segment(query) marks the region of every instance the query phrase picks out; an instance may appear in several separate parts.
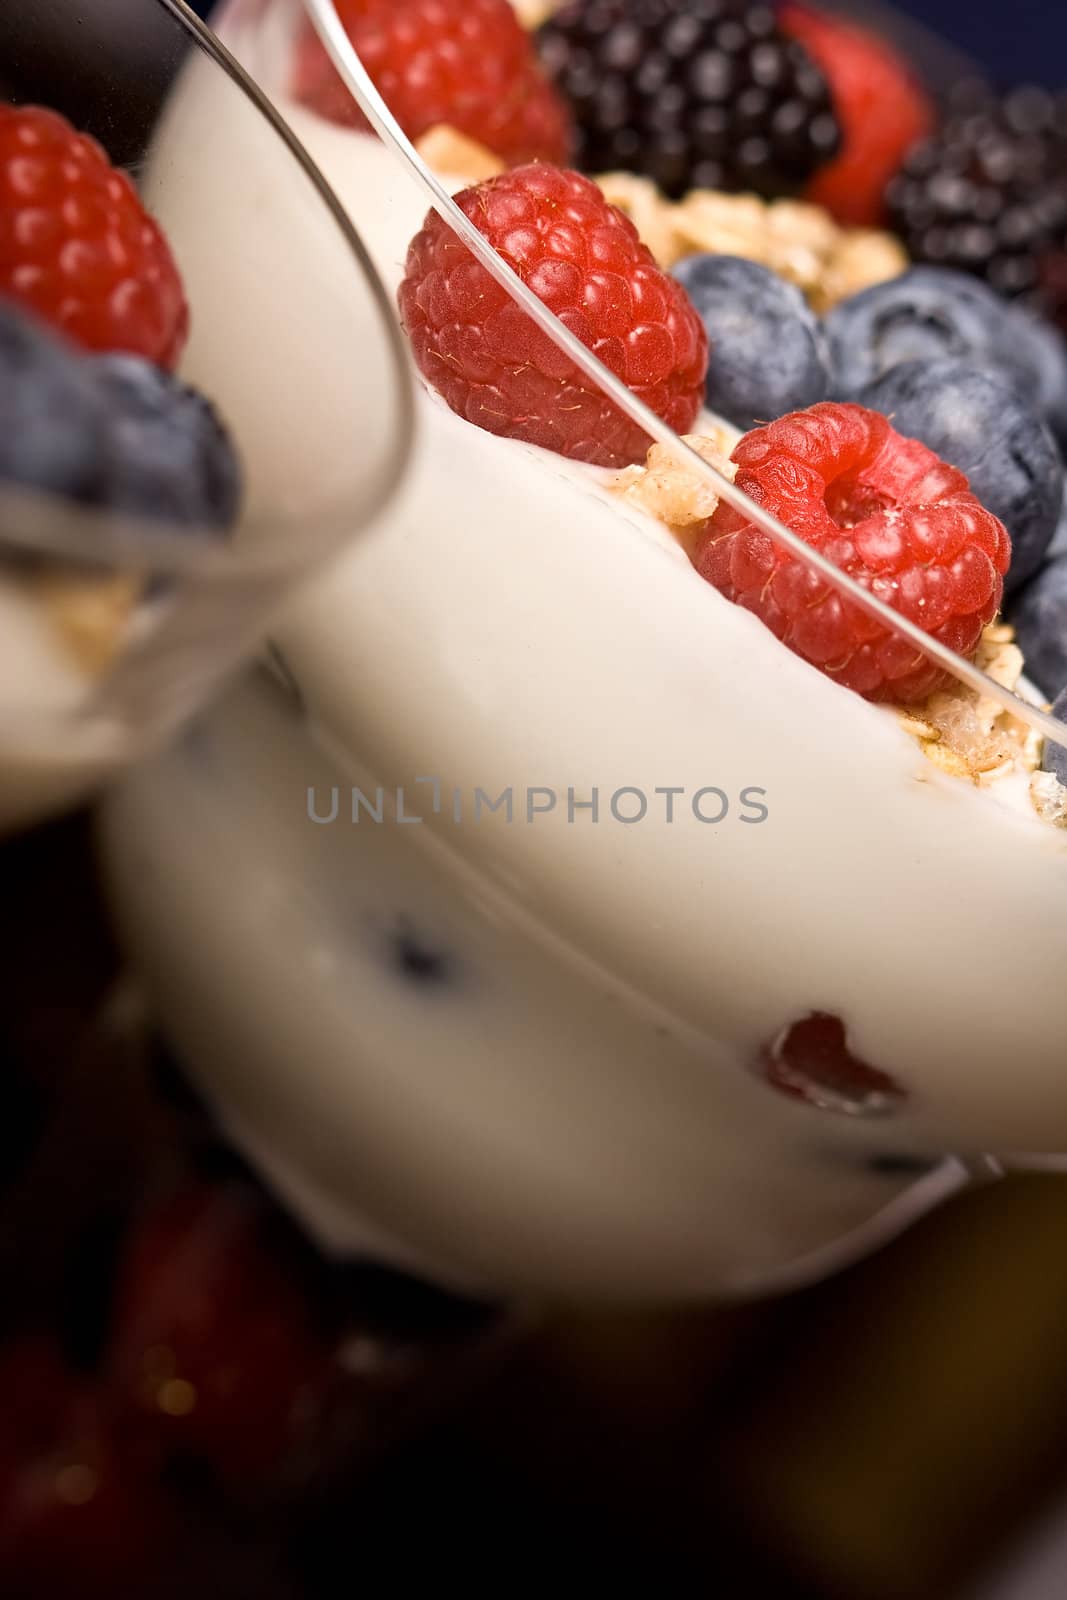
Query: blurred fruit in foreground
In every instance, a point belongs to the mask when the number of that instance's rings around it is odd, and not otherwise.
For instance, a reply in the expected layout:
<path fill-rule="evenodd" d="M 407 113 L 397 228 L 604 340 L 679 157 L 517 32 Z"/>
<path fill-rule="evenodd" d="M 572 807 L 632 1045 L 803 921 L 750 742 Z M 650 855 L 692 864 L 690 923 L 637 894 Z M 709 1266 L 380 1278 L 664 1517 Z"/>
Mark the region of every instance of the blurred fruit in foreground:
<path fill-rule="evenodd" d="M 1024 296 L 1054 316 L 1063 316 L 1067 303 L 1067 99 L 1037 88 L 1020 86 L 1001 101 L 981 86 L 960 85 L 941 131 L 915 146 L 886 193 L 891 219 L 914 260 L 959 268 L 985 279 L 998 292 L 1010 298 Z"/>
<path fill-rule="evenodd" d="M 4 1420 L 4 1436 L 0 1446 L 0 1579 L 6 1600 L 55 1600 L 64 1593 L 110 1600 L 144 1595 L 152 1566 L 164 1548 L 171 1517 L 166 1498 L 134 1458 L 124 1452 L 96 1385 L 69 1369 L 55 1341 L 48 1335 L 27 1335 L 11 1342 L 0 1354 L 0 1412 Z"/>

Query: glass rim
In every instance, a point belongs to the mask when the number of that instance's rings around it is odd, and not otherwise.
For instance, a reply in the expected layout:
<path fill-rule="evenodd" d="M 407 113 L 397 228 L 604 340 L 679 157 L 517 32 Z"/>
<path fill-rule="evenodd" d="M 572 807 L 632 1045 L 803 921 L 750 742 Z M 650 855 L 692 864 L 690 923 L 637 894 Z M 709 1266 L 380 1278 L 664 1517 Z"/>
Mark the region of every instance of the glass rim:
<path fill-rule="evenodd" d="M 676 462 L 703 480 L 716 494 L 852 603 L 887 629 L 907 639 L 928 660 L 951 674 L 958 683 L 997 703 L 1050 741 L 1067 746 L 1067 725 L 1037 703 L 1004 686 L 872 593 L 752 498 L 703 457 L 628 388 L 530 289 L 468 218 L 401 129 L 371 79 L 337 14 L 333 0 L 300 0 L 334 66 L 380 140 L 419 183 L 432 206 L 483 267 L 588 380 L 654 442 L 667 448 Z"/>

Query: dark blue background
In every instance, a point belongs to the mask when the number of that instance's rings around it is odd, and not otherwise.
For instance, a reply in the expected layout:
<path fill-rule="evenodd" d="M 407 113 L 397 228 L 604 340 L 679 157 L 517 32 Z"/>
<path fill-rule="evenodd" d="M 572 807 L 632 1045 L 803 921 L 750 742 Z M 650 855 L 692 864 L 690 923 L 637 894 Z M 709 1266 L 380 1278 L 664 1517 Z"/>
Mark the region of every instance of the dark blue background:
<path fill-rule="evenodd" d="M 1062 0 L 895 0 L 896 8 L 920 20 L 981 62 L 992 76 L 1005 85 L 1025 80 L 1041 82 L 1055 88 L 1067 87 L 1067 7 Z M 211 10 L 213 0 L 192 0 L 193 7 L 205 16 Z"/>
<path fill-rule="evenodd" d="M 1006 85 L 1024 80 L 1040 82 L 1054 88 L 1067 87 L 1067 8 L 1062 0 L 894 0 L 896 8 L 918 19 L 976 58 L 997 81 Z"/>

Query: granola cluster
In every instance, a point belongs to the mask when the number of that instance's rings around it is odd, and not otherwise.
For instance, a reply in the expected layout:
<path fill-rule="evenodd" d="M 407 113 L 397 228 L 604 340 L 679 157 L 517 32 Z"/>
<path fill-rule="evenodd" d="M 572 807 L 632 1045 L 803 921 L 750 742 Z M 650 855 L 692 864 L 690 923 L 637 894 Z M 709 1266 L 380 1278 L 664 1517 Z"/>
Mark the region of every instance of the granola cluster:
<path fill-rule="evenodd" d="M 612 489 L 629 502 L 667 525 L 687 550 L 704 522 L 714 513 L 719 503 L 719 495 L 706 480 L 663 445 L 653 443 L 643 464 L 636 464 L 619 471 L 611 485 Z M 709 433 L 686 435 L 682 440 L 733 482 L 737 468 L 729 458 L 739 435 L 726 425 L 718 425 Z"/>
<path fill-rule="evenodd" d="M 445 123 L 432 125 L 415 143 L 417 151 L 434 171 L 471 184 L 480 182 L 505 170 L 505 164 L 494 152 Z"/>
<path fill-rule="evenodd" d="M 1038 815 L 1043 821 L 1062 828 L 1067 828 L 1067 790 L 1054 773 L 1042 770 L 1033 772 L 1030 781 L 1030 799 Z"/>
<path fill-rule="evenodd" d="M 898 712 L 902 726 L 918 740 L 925 755 L 943 771 L 985 787 L 1019 770 L 1033 774 L 1041 765 L 1042 738 L 1030 725 L 990 697 L 981 695 L 963 684 L 958 684 L 932 695 L 919 713 L 909 707 Z M 985 628 L 974 663 L 997 683 L 1014 692 L 1023 671 L 1023 658 L 1010 625 L 996 622 Z"/>
<path fill-rule="evenodd" d="M 523 26 L 530 31 L 534 31 L 560 7 L 560 0 L 512 0 L 513 6 Z"/>
<path fill-rule="evenodd" d="M 824 312 L 840 300 L 903 273 L 909 261 L 901 244 L 890 234 L 875 230 L 841 227 L 820 207 L 792 199 L 766 202 L 753 195 L 736 195 L 697 189 L 676 204 L 665 199 L 648 180 L 624 172 L 604 175 L 596 180 L 610 201 L 629 215 L 660 265 L 668 268 L 685 255 L 706 252 L 739 256 L 761 263 L 799 287 L 817 312 Z"/>
<path fill-rule="evenodd" d="M 1029 774 L 1029 799 L 1041 820 L 1067 829 L 1067 790 L 1053 773 L 1042 770 L 1043 736 L 997 701 L 961 685 L 932 695 L 920 714 L 902 708 L 898 713 L 902 726 L 918 740 L 925 755 L 943 771 L 984 788 L 1014 773 Z M 984 630 L 975 664 L 1000 685 L 1013 691 L 1018 687 L 1024 663 L 1011 625 L 996 622 Z"/>
<path fill-rule="evenodd" d="M 48 619 L 55 635 L 83 671 L 91 677 L 100 676 L 111 666 L 128 638 L 134 613 L 143 593 L 143 579 L 126 573 L 89 576 L 58 570 L 45 570 L 23 580 Z"/>

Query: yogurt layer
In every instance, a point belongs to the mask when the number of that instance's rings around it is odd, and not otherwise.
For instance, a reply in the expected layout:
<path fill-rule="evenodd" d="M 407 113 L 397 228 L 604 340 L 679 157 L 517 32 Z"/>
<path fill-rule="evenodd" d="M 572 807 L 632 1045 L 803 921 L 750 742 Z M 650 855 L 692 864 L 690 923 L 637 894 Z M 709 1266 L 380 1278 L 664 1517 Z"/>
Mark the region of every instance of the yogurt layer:
<path fill-rule="evenodd" d="M 783 1266 L 855 1227 L 909 1181 L 890 1155 L 1067 1146 L 1067 1086 L 1058 995 L 1067 952 L 1067 833 L 1039 822 L 1016 783 L 983 790 L 938 771 L 893 717 L 824 678 L 701 580 L 668 530 L 611 492 L 604 475 L 471 427 L 424 391 L 408 483 L 381 522 L 288 612 L 276 641 L 303 708 L 295 718 L 248 689 L 170 760 L 129 780 L 106 825 L 118 904 L 178 1047 L 220 1107 L 322 1238 L 344 1249 L 369 1245 L 452 1279 L 487 1286 L 702 1293 Z M 377 143 L 286 104 L 285 112 L 349 209 L 390 289 L 427 207 L 419 188 Z M 852 1053 L 895 1079 L 904 1098 L 883 1118 L 849 1119 L 783 1097 L 762 1079 L 760 1060 L 786 1028 L 816 1010 L 842 1019 Z M 458 981 L 420 987 L 395 976 L 396 932 L 410 926 Z M 188 76 L 171 127 L 216 116 L 206 79 Z"/>

